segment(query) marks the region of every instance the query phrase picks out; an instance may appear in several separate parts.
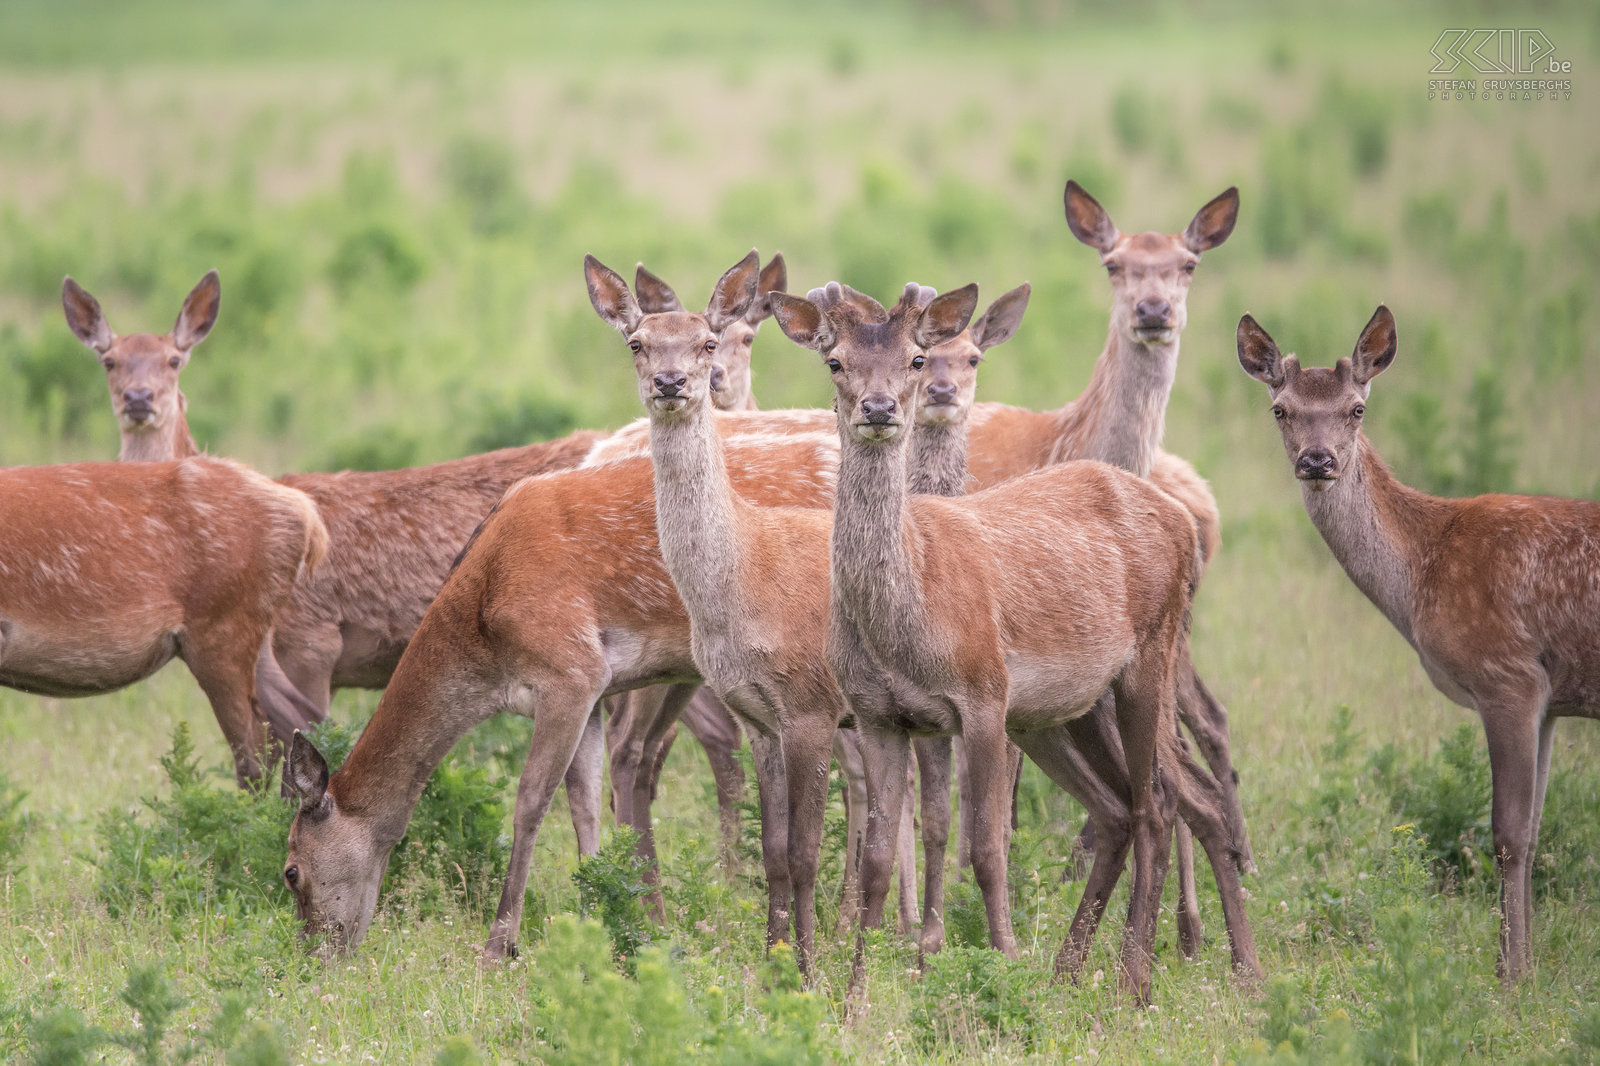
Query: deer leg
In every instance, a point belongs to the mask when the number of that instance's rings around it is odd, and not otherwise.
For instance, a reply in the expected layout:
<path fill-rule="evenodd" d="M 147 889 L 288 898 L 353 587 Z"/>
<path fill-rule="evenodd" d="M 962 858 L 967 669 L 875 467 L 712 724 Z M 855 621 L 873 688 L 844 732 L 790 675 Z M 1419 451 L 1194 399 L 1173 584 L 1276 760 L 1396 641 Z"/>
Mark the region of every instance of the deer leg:
<path fill-rule="evenodd" d="M 788 851 L 788 791 L 782 749 L 778 738 L 765 733 L 758 727 L 752 727 L 748 732 L 754 758 L 760 807 L 763 867 L 767 882 L 769 898 L 767 929 L 767 947 L 789 938 L 793 900 Z"/>
<path fill-rule="evenodd" d="M 324 719 L 327 712 L 307 699 L 292 683 L 273 654 L 270 633 L 259 648 L 255 668 L 255 683 L 258 702 L 275 739 L 286 746 L 296 731 L 308 731 L 312 725 Z"/>
<path fill-rule="evenodd" d="M 1095 851 L 1082 897 L 1055 963 L 1055 974 L 1076 980 L 1087 960 L 1089 949 L 1112 892 L 1123 871 L 1132 836 L 1126 800 L 1126 773 L 1114 729 L 1109 694 L 1103 695 L 1092 712 L 1060 727 L 1015 735 L 1014 739 L 1051 780 L 1084 805 L 1096 827 Z"/>
<path fill-rule="evenodd" d="M 958 844 L 957 867 L 958 875 L 972 866 L 972 842 L 971 831 L 974 815 L 971 805 L 971 789 L 968 779 L 968 768 L 965 746 L 960 736 L 951 739 L 957 785 L 958 819 Z"/>
<path fill-rule="evenodd" d="M 1133 661 L 1114 684 L 1116 715 L 1128 772 L 1130 808 L 1133 830 L 1133 880 L 1121 955 L 1123 988 L 1141 1005 L 1149 1002 L 1156 914 L 1152 913 L 1151 887 L 1157 875 L 1157 852 L 1165 831 L 1165 819 L 1157 801 L 1155 755 L 1163 733 L 1176 730 L 1172 669 L 1169 651 L 1153 645 Z"/>
<path fill-rule="evenodd" d="M 984 900 L 992 946 L 1010 958 L 1017 958 L 1017 949 L 1011 925 L 1006 870 L 1014 766 L 1003 727 L 1004 707 L 974 708 L 962 716 L 968 759 L 968 775 L 975 813 L 973 831 L 973 871 Z"/>
<path fill-rule="evenodd" d="M 868 793 L 866 803 L 866 823 L 860 861 L 860 874 L 862 901 L 855 954 L 849 988 L 852 994 L 863 991 L 865 976 L 865 934 L 867 929 L 880 927 L 892 872 L 894 845 L 898 835 L 898 822 L 903 813 L 909 746 L 909 735 L 896 730 L 873 727 L 862 721 L 858 712 L 857 733 Z"/>
<path fill-rule="evenodd" d="M 897 932 L 908 937 L 918 925 L 916 902 L 916 866 L 915 843 L 916 830 L 915 799 L 915 782 L 911 765 L 908 759 L 906 789 L 904 795 L 902 816 L 899 823 L 896 846 Z"/>
<path fill-rule="evenodd" d="M 1533 807 L 1533 819 L 1530 837 L 1530 860 L 1527 865 L 1528 875 L 1525 896 L 1529 904 L 1528 922 L 1531 934 L 1533 891 L 1532 874 L 1541 830 L 1542 814 L 1546 796 L 1556 720 L 1547 707 L 1540 726 L 1536 788 Z"/>
<path fill-rule="evenodd" d="M 343 646 L 343 639 L 337 624 L 301 625 L 292 602 L 279 615 L 271 634 L 273 657 L 294 689 L 320 711 L 312 722 L 323 720 L 331 708 L 333 677 Z"/>
<path fill-rule="evenodd" d="M 919 954 L 924 957 L 941 951 L 945 938 L 943 916 L 945 859 L 950 823 L 951 737 L 917 738 L 913 743 L 919 774 L 924 865 L 922 920 L 919 938 Z"/>
<path fill-rule="evenodd" d="M 1532 880 L 1528 868 L 1532 859 L 1532 831 L 1535 820 L 1534 801 L 1537 788 L 1541 717 L 1545 700 L 1533 701 L 1524 696 L 1493 702 L 1480 700 L 1480 714 L 1487 732 L 1492 781 L 1492 834 L 1501 876 L 1501 934 L 1498 972 L 1507 982 L 1523 975 L 1531 965 L 1529 920 L 1532 905 L 1527 893 Z"/>
<path fill-rule="evenodd" d="M 1177 696 L 1179 717 L 1193 737 L 1202 756 L 1221 786 L 1226 800 L 1226 812 L 1242 874 L 1253 874 L 1257 871 L 1240 796 L 1238 773 L 1232 762 L 1227 709 L 1211 694 L 1196 671 L 1185 650 L 1177 671 L 1178 683 Z"/>
<path fill-rule="evenodd" d="M 1064 867 L 1061 876 L 1063 882 L 1082 879 L 1085 875 L 1090 861 L 1095 852 L 1095 824 L 1092 818 L 1086 816 L 1082 827 L 1075 839 L 1069 853 L 1068 861 Z"/>
<path fill-rule="evenodd" d="M 534 734 L 518 787 L 513 816 L 513 838 L 505 884 L 481 959 L 486 964 L 516 955 L 516 943 L 520 927 L 526 889 L 538 831 L 558 785 L 562 782 L 591 720 L 593 710 L 604 688 L 597 682 L 585 690 L 575 686 L 541 690 Z"/>
<path fill-rule="evenodd" d="M 1220 783 L 1193 760 L 1180 744 L 1172 755 L 1173 769 L 1170 779 L 1176 787 L 1180 814 L 1205 850 L 1217 884 L 1231 949 L 1233 968 L 1242 975 L 1256 980 L 1263 976 L 1251 928 L 1246 915 L 1235 841 L 1227 817 L 1227 800 Z"/>
<path fill-rule="evenodd" d="M 708 687 L 702 686 L 684 708 L 681 720 L 702 746 L 708 758 L 717 794 L 722 860 L 725 869 L 731 873 L 736 867 L 736 854 L 740 831 L 739 803 L 743 800 L 745 784 L 744 773 L 737 756 L 741 741 L 739 727 L 728 710 Z"/>
<path fill-rule="evenodd" d="M 864 847 L 867 804 L 867 787 L 860 740 L 857 730 L 835 730 L 832 753 L 840 765 L 845 787 L 843 793 L 846 815 L 846 852 L 836 931 L 842 934 L 854 927 L 860 918 L 861 898 L 860 859 Z"/>
<path fill-rule="evenodd" d="M 601 707 L 597 702 L 590 715 L 563 780 L 580 857 L 594 855 L 598 852 L 604 752 L 603 721 Z"/>
<path fill-rule="evenodd" d="M 788 854 L 794 905 L 795 944 L 800 972 L 809 978 L 811 960 L 814 954 L 816 914 L 815 893 L 827 796 L 831 740 L 837 732 L 834 719 L 821 716 L 808 716 L 785 724 L 782 743 L 788 798 Z M 809 707 L 826 706 L 826 695 L 807 699 L 803 705 Z"/>
<path fill-rule="evenodd" d="M 634 777 L 630 824 L 638 834 L 638 855 L 646 861 L 645 881 L 651 888 L 648 904 L 655 921 L 663 924 L 666 919 L 665 902 L 659 887 L 659 873 L 651 810 L 656 791 L 658 766 L 652 757 L 675 727 L 683 706 L 699 686 L 693 682 L 666 686 L 653 686 L 648 699 L 635 705 L 641 709 L 640 717 L 633 722 L 633 728 L 643 732 L 638 748 L 644 755 L 639 774 Z"/>
<path fill-rule="evenodd" d="M 1203 925 L 1199 909 L 1194 869 L 1194 837 L 1187 823 L 1180 820 L 1176 825 L 1176 844 L 1178 856 L 1179 878 L 1178 939 L 1180 950 L 1186 959 L 1192 959 L 1203 940 Z"/>
<path fill-rule="evenodd" d="M 261 759 L 266 743 L 265 721 L 255 696 L 255 651 L 265 634 L 234 640 L 232 647 L 222 646 L 210 634 L 225 632 L 227 628 L 213 623 L 198 634 L 190 633 L 182 642 L 181 655 L 209 701 L 233 757 L 237 784 L 243 788 L 259 780 L 262 772 Z"/>

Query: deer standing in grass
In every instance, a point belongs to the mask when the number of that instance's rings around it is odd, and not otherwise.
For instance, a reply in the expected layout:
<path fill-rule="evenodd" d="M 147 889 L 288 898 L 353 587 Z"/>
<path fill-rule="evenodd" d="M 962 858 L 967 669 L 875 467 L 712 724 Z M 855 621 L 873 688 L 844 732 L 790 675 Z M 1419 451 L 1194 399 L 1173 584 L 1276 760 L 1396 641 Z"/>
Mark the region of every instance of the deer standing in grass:
<path fill-rule="evenodd" d="M 1501 877 L 1501 927 L 1498 970 L 1508 980 L 1531 968 L 1532 870 L 1558 717 L 1600 718 L 1600 502 L 1494 494 L 1462 499 L 1436 498 L 1405 486 L 1391 472 L 1361 429 L 1373 378 L 1391 364 L 1397 351 L 1396 323 L 1388 308 L 1379 306 L 1348 356 L 1329 368 L 1302 368 L 1296 356 L 1282 356 L 1269 334 L 1247 314 L 1237 329 L 1238 358 L 1247 373 L 1268 386 L 1283 442 L 1312 522 L 1351 579 L 1415 649 L 1429 678 L 1446 697 L 1478 713 L 1486 731 L 1492 778 L 1492 834 Z"/>
<path fill-rule="evenodd" d="M 1126 755 L 1127 797 L 1135 865 L 1123 959 L 1125 988 L 1147 1000 L 1159 886 L 1158 854 L 1169 822 L 1156 797 L 1156 752 L 1177 758 L 1174 680 L 1200 557 L 1193 519 L 1175 500 L 1141 480 L 1105 464 L 1063 464 L 958 500 L 908 494 L 909 420 L 928 349 L 962 332 L 972 312 L 977 290 L 971 286 L 930 300 L 911 291 L 888 314 L 863 314 L 862 303 L 819 290 L 806 300 L 775 294 L 775 315 L 788 337 L 821 353 L 834 378 L 841 453 L 831 541 L 831 615 L 826 655 L 855 712 L 873 797 L 862 873 L 866 894 L 862 927 L 880 922 L 888 875 L 888 854 L 900 816 L 910 735 L 961 735 L 967 748 L 974 811 L 973 865 L 988 915 L 991 945 L 1014 957 L 1005 872 L 1011 785 L 1008 735 L 1067 788 L 1085 784 L 1065 767 L 1075 756 L 1063 725 L 1091 713 L 1108 686 L 1115 695 L 1118 738 Z M 1089 770 L 1102 784 L 1118 772 L 1107 765 Z M 1226 836 L 1219 817 L 1208 841 Z"/>
<path fill-rule="evenodd" d="M 1238 190 L 1230 188 L 1203 206 L 1181 233 L 1122 234 L 1101 206 L 1074 181 L 1063 191 L 1066 217 L 1074 236 L 1099 252 L 1112 284 L 1113 298 L 1108 337 L 1085 392 L 1059 409 L 1040 412 L 993 402 L 976 403 L 969 418 L 971 489 L 987 488 L 1024 473 L 1074 459 L 1100 459 L 1145 477 L 1184 504 L 1195 517 L 1207 561 L 1220 545 L 1220 516 L 1211 489 L 1187 461 L 1160 449 L 1166 408 L 1176 371 L 1190 285 L 1201 256 L 1229 239 L 1238 217 Z M 1231 754 L 1226 711 L 1186 659 L 1179 673 L 1179 713 L 1225 792 L 1229 823 L 1241 871 L 1253 870 L 1254 862 Z M 836 419 L 831 411 L 782 410 L 763 412 L 719 412 L 715 424 L 721 434 L 834 431 Z M 588 461 L 643 452 L 648 444 L 648 426 L 638 421 L 597 444 Z"/>
<path fill-rule="evenodd" d="M 717 791 L 724 864 L 731 865 L 739 832 L 738 803 L 744 791 L 744 774 L 736 755 L 741 732 L 726 708 L 708 688 L 693 684 L 662 689 L 641 689 L 610 698 L 606 732 L 614 811 L 625 822 L 636 825 L 655 797 L 657 783 L 680 716 L 706 750 Z M 756 296 L 744 313 L 728 323 L 720 336 L 710 383 L 712 404 L 719 410 L 758 410 L 751 381 L 750 365 L 753 342 L 762 323 L 771 315 L 770 292 L 787 287 L 786 261 L 779 252 L 760 270 Z M 673 287 L 640 264 L 636 268 L 634 291 L 642 312 L 649 314 L 685 311 Z M 658 918 L 664 918 L 664 902 L 656 892 L 651 899 Z"/>
<path fill-rule="evenodd" d="M 278 480 L 311 496 L 327 526 L 332 545 L 325 565 L 295 589 L 260 657 L 257 683 L 262 705 L 271 715 L 304 728 L 326 716 L 334 687 L 384 688 L 462 545 L 508 487 L 523 476 L 576 466 L 602 434 L 582 430 L 559 440 L 500 450 L 434 465 L 393 471 L 290 474 Z M 63 282 L 63 308 L 69 328 L 102 360 L 122 435 L 121 460 L 177 459 L 199 454 L 186 421 L 187 403 L 178 382 L 193 350 L 214 328 L 220 309 L 220 278 L 212 270 L 190 291 L 170 334 L 114 334 L 97 300 L 68 276 Z M 601 792 L 601 732 L 598 718 L 592 725 L 568 781 L 569 800 L 581 852 L 592 853 L 598 845 Z M 723 806 L 730 810 L 736 799 L 725 768 L 732 754 L 716 759 L 728 739 L 703 716 L 689 715 L 691 728 L 704 727 Z"/>
<path fill-rule="evenodd" d="M 279 741 L 287 743 L 300 719 L 280 717 L 258 701 L 255 674 L 259 649 L 297 580 L 314 570 L 327 550 L 327 533 L 310 498 L 232 463 L 203 457 L 181 461 L 141 464 L 84 463 L 53 466 L 0 468 L 0 685 L 46 696 L 71 697 L 111 692 L 150 676 L 175 657 L 184 661 L 204 691 L 230 748 L 240 786 L 260 778 L 264 743 L 263 714 Z"/>

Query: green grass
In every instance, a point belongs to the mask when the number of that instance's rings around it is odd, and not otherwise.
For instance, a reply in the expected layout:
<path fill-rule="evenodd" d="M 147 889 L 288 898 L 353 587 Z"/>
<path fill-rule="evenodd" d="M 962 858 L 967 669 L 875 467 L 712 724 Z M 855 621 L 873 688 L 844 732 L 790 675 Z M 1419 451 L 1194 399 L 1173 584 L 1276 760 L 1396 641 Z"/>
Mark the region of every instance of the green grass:
<path fill-rule="evenodd" d="M 1483 869 L 1471 747 L 1445 742 L 1470 716 L 1435 693 L 1402 640 L 1348 582 L 1305 519 L 1260 388 L 1236 368 L 1232 325 L 1246 309 L 1312 364 L 1344 356 L 1376 302 L 1397 311 L 1401 352 L 1370 401 L 1370 435 L 1407 480 L 1438 491 L 1522 490 L 1597 496 L 1600 113 L 1587 81 L 1600 66 L 1600 25 L 1583 6 L 1541 8 L 1535 21 L 1574 65 L 1574 100 L 1534 105 L 1428 104 L 1428 47 L 1454 16 L 1375 5 L 1334 25 L 1308 4 L 1266 19 L 1229 2 L 1203 23 L 1164 3 L 1140 7 L 1128 23 L 1098 5 L 988 5 L 975 21 L 963 6 L 831 8 L 802 20 L 793 8 L 468 5 L 345 5 L 20 3 L 0 14 L 0 462 L 109 459 L 117 447 L 100 369 L 60 320 L 59 279 L 69 271 L 100 298 L 116 330 L 165 329 L 204 270 L 222 270 L 222 318 L 183 378 L 201 443 L 271 471 L 427 461 L 637 415 L 630 364 L 586 302 L 578 270 L 586 251 L 622 270 L 642 258 L 691 302 L 752 245 L 786 254 L 795 289 L 838 278 L 884 296 L 912 278 L 944 288 L 976 280 L 989 296 L 1029 279 L 1035 299 L 1017 339 L 990 354 L 981 395 L 1038 407 L 1080 391 L 1104 339 L 1108 282 L 1059 214 L 1064 178 L 1081 180 L 1125 229 L 1179 229 L 1208 197 L 1236 182 L 1244 200 L 1238 231 L 1199 267 L 1166 441 L 1211 479 L 1225 515 L 1225 545 L 1198 598 L 1195 659 L 1227 706 L 1261 873 L 1247 885 L 1269 986 L 1240 989 L 1228 976 L 1214 891 L 1206 890 L 1207 951 L 1187 965 L 1163 923 L 1152 1013 L 1134 1012 L 1114 995 L 1116 914 L 1108 920 L 1081 988 L 1048 985 L 1049 965 L 1082 886 L 1055 880 L 1078 814 L 1033 776 L 1013 873 L 1021 963 L 956 952 L 919 979 L 910 948 L 890 935 L 875 946 L 866 1017 L 843 1018 L 850 945 L 824 934 L 814 1000 L 760 950 L 765 911 L 753 867 L 722 877 L 710 780 L 689 740 L 674 750 L 656 809 L 670 919 L 587 1032 L 584 989 L 608 941 L 561 918 L 581 910 L 572 834 L 561 796 L 540 833 L 519 963 L 485 973 L 474 962 L 487 919 L 440 879 L 444 854 L 408 872 L 358 956 L 328 969 L 306 959 L 281 887 L 167 907 L 159 890 L 111 913 L 99 888 L 111 855 L 102 824 L 168 791 L 161 762 L 177 722 L 189 723 L 205 768 L 226 762 L 208 707 L 180 667 L 122 694 L 67 703 L 0 693 L 0 1055 L 18 1060 L 44 1048 L 30 1017 L 71 1018 L 126 1037 L 138 1030 L 125 989 L 153 1004 L 152 966 L 178 998 L 161 1055 L 200 1041 L 202 1061 L 282 1049 L 293 1062 L 432 1062 L 455 1036 L 454 1059 L 585 1061 L 640 1026 L 669 1033 L 708 1061 L 818 1052 L 862 1062 L 1405 1061 L 1415 1035 L 1421 1061 L 1580 1061 L 1593 1051 L 1600 922 L 1594 893 L 1600 729 L 1570 721 L 1559 730 L 1531 979 L 1507 992 L 1494 979 L 1493 873 Z M 767 328 L 755 348 L 757 394 L 768 407 L 828 401 L 816 360 Z M 501 727 L 463 753 L 514 779 L 525 730 Z M 341 694 L 334 716 L 364 722 L 374 696 Z M 1458 831 L 1454 842 L 1394 833 L 1400 821 Z"/>

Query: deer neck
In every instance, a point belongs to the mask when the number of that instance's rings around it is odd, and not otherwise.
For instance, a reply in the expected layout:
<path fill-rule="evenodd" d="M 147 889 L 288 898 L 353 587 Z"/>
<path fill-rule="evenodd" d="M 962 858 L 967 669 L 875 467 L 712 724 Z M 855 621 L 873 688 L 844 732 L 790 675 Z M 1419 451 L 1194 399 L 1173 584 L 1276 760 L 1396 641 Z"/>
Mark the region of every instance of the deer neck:
<path fill-rule="evenodd" d="M 864 443 L 841 418 L 841 452 L 830 554 L 831 594 L 836 614 L 842 612 L 881 655 L 900 662 L 917 659 L 928 623 L 917 560 L 919 539 L 907 505 L 908 478 L 907 467 L 910 442 L 902 439 L 883 444 Z"/>
<path fill-rule="evenodd" d="M 190 432 L 186 419 L 187 399 L 180 391 L 177 395 L 177 416 L 164 427 L 141 432 L 122 430 L 118 460 L 123 461 L 153 462 L 187 458 L 200 454 Z"/>
<path fill-rule="evenodd" d="M 913 431 L 908 462 L 907 488 L 912 495 L 964 496 L 966 491 L 968 440 L 966 420 L 958 422 L 916 426 Z"/>
<path fill-rule="evenodd" d="M 1395 477 L 1364 435 L 1358 435 L 1355 458 L 1348 472 L 1319 492 L 1302 481 L 1302 495 L 1309 517 L 1351 580 L 1403 635 L 1415 647 L 1412 607 L 1413 581 L 1420 568 L 1425 545 L 1443 529 L 1448 503 L 1410 488 Z"/>
<path fill-rule="evenodd" d="M 385 698 L 329 784 L 341 811 L 368 820 L 377 842 L 390 847 L 404 836 L 412 815 L 431 776 L 461 737 L 488 715 L 459 716 L 443 715 L 407 715 L 400 705 Z"/>
<path fill-rule="evenodd" d="M 727 470 L 721 436 L 717 431 L 709 404 L 700 403 L 682 413 L 686 416 L 670 420 L 651 415 L 650 444 L 654 475 L 657 534 L 662 557 L 695 626 L 721 628 L 729 619 L 745 615 L 737 607 L 743 598 L 740 583 L 741 538 L 737 526 L 740 502 L 734 495 Z"/>
<path fill-rule="evenodd" d="M 1074 459 L 1095 459 L 1116 465 L 1141 477 L 1148 476 L 1162 441 L 1166 409 L 1175 377 L 1179 351 L 1178 339 L 1162 345 L 1134 342 L 1113 326 L 1087 387 L 1081 395 L 1058 412 L 1058 442 L 1052 462 Z"/>

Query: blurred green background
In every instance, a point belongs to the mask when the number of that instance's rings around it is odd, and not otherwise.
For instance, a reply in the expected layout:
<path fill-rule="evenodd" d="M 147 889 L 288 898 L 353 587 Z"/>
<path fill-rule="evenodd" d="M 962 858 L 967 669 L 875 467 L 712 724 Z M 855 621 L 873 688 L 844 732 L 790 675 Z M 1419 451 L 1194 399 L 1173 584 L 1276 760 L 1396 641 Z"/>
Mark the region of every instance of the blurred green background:
<path fill-rule="evenodd" d="M 806 4 L 227 2 L 7 0 L 0 7 L 0 464 L 111 458 L 118 441 L 100 366 L 61 321 L 60 279 L 69 272 L 97 295 L 118 332 L 168 330 L 184 295 L 208 268 L 222 272 L 222 318 L 182 378 L 196 439 L 269 472 L 423 463 L 637 417 L 634 376 L 623 346 L 589 309 L 580 274 L 585 252 L 625 272 L 642 259 L 694 304 L 749 247 L 786 254 L 793 290 L 837 279 L 884 297 L 912 278 L 944 289 L 976 280 L 988 299 L 1027 279 L 1035 293 L 1020 333 L 986 362 L 979 396 L 1046 408 L 1078 394 L 1104 341 L 1110 288 L 1095 255 L 1068 234 L 1059 198 L 1069 176 L 1098 196 L 1124 231 L 1181 229 L 1200 205 L 1231 183 L 1242 190 L 1238 230 L 1198 268 L 1166 442 L 1214 483 L 1226 540 L 1198 599 L 1195 660 L 1233 713 L 1235 754 L 1262 868 L 1251 910 L 1269 970 L 1299 980 L 1310 1004 L 1348 1006 L 1364 1025 L 1388 1009 L 1366 966 L 1387 957 L 1367 926 L 1327 932 L 1381 880 L 1396 906 L 1419 895 L 1385 863 L 1393 814 L 1355 752 L 1383 743 L 1421 759 L 1470 716 L 1435 694 L 1402 640 L 1346 580 L 1306 520 L 1261 388 L 1236 367 L 1233 326 L 1246 309 L 1309 364 L 1342 357 L 1380 300 L 1398 314 L 1400 356 L 1373 389 L 1367 431 L 1407 481 L 1435 492 L 1534 491 L 1600 496 L 1600 9 L 1591 3 L 1422 5 L 1062 0 Z M 525 970 L 482 976 L 471 965 L 482 920 L 412 925 L 386 910 L 360 977 L 287 977 L 274 947 L 237 979 L 193 921 L 152 912 L 124 926 L 94 903 L 95 820 L 156 790 L 172 720 L 190 720 L 207 764 L 223 762 L 221 741 L 191 680 L 175 669 L 148 686 L 85 702 L 0 695 L 0 770 L 31 794 L 22 807 L 40 822 L 0 915 L 0 942 L 22 963 L 0 973 L 3 996 L 59 995 L 98 1018 L 117 1016 L 123 966 L 163 956 L 195 973 L 193 1018 L 207 1017 L 209 987 L 244 986 L 301 1049 L 382 1046 L 388 1060 L 428 1061 L 446 1029 L 519 1055 L 498 1024 L 527 1002 Z M 1492 888 L 1441 888 L 1421 913 L 1467 973 L 1433 967 L 1469 1042 L 1436 1052 L 1469 1061 L 1550 1061 L 1592 1003 L 1600 927 L 1593 912 L 1593 818 L 1550 813 L 1545 827 L 1585 873 L 1539 904 L 1536 979 L 1503 999 L 1493 978 Z M 1228 987 L 1219 948 L 1197 969 L 1172 963 L 1167 939 L 1156 991 L 1166 1013 L 1131 1017 L 1102 992 L 1064 995 L 1049 1047 L 1149 1061 L 1206 1061 L 1259 1031 L 1253 990 Z M 1445 27 L 1538 26 L 1572 66 L 1572 99 L 1429 102 L 1430 50 Z M 717 834 L 699 752 L 675 749 L 659 806 L 668 891 L 704 880 L 696 846 Z M 754 381 L 763 407 L 825 404 L 832 392 L 815 359 L 767 326 L 756 343 Z M 876 1022 L 828 1033 L 847 1059 L 920 1062 L 923 1052 L 895 1043 L 914 986 L 887 955 Z M 759 953 L 756 891 L 731 884 L 743 924 L 717 925 L 732 954 L 684 919 L 669 934 L 729 988 Z M 1553 811 L 1595 811 L 1598 730 L 1580 721 L 1559 732 Z M 1077 888 L 1035 874 L 1028 986 L 1040 986 Z M 541 837 L 533 890 L 552 913 L 573 908 L 571 838 L 558 809 Z M 1077 824 L 1070 803 L 1030 778 L 1022 838 L 1057 856 Z M 943 1061 L 1061 1061 L 1038 1047 L 990 1055 L 956 1040 Z M 841 939 L 824 962 L 824 992 L 840 992 L 848 966 Z M 372 697 L 342 694 L 334 717 L 360 719 Z M 1329 742 L 1342 703 L 1353 732 Z M 1095 965 L 1115 966 L 1108 928 Z M 0 1011 L 0 1037 L 23 1024 Z"/>

